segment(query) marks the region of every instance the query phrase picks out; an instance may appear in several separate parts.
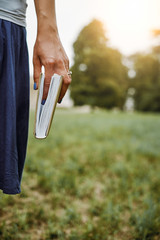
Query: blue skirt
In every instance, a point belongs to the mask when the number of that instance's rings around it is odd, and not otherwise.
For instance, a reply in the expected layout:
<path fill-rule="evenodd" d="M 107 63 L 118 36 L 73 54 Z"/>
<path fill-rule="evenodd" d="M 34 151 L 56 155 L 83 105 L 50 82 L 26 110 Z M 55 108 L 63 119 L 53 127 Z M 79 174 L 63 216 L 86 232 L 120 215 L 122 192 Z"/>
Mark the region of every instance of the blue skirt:
<path fill-rule="evenodd" d="M 17 194 L 21 192 L 21 182 L 24 165 L 26 156 L 28 136 L 29 118 L 29 104 L 30 90 L 29 71 L 29 67 L 28 50 L 26 40 L 26 28 L 6 20 L 0 19 L 0 189 L 6 194 Z"/>

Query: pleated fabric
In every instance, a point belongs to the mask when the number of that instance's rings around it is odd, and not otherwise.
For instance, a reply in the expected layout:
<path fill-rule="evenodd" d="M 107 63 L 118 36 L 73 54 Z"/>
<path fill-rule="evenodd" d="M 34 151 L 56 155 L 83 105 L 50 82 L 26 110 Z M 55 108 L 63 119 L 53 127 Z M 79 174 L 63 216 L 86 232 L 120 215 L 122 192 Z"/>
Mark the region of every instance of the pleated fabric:
<path fill-rule="evenodd" d="M 30 94 L 29 67 L 28 50 L 26 40 L 26 28 L 6 20 L 0 19 L 0 189 L 6 194 L 17 194 L 21 192 L 21 183 L 22 177 L 25 161 L 27 149 L 28 134 L 29 120 L 29 100 Z"/>

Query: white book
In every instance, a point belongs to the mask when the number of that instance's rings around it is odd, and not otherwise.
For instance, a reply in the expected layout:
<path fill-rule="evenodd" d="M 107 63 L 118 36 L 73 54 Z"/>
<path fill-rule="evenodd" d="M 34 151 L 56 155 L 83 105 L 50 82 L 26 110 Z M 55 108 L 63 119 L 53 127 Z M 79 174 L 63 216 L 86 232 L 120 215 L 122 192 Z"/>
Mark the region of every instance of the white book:
<path fill-rule="evenodd" d="M 47 98 L 43 106 L 42 101 L 44 82 L 45 77 L 44 73 L 41 73 L 39 81 L 39 86 L 38 90 L 36 106 L 35 115 L 34 130 L 33 135 L 34 133 L 35 138 L 42 139 L 46 138 L 48 136 L 52 122 L 54 114 L 58 100 L 60 93 L 62 85 L 63 78 L 61 75 L 55 74 L 53 75 L 51 79 L 49 88 Z"/>

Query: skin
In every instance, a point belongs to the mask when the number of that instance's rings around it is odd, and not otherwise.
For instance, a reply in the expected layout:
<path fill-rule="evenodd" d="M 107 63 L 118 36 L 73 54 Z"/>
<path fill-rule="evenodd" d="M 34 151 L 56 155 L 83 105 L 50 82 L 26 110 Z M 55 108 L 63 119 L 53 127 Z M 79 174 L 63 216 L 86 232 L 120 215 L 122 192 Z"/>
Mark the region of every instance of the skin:
<path fill-rule="evenodd" d="M 66 92 L 68 87 L 71 82 L 71 76 L 67 73 L 69 70 L 69 60 L 61 43 L 58 31 L 56 20 L 55 4 L 55 0 L 34 0 L 37 18 L 37 35 L 34 47 L 33 53 L 34 81 L 36 84 L 38 89 L 39 82 L 39 78 L 41 71 L 43 65 L 45 69 L 45 76 L 43 96 L 42 99 L 46 100 L 51 79 L 52 75 L 56 73 L 63 76 L 63 82 L 62 87 L 58 101 L 60 103 Z"/>

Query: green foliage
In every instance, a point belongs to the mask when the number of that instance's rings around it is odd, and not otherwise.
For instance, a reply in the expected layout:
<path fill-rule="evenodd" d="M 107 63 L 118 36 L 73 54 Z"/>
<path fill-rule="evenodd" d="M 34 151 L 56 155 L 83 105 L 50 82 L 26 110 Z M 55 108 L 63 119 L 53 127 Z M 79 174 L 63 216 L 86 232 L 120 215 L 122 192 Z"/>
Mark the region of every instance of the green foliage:
<path fill-rule="evenodd" d="M 135 239 L 140 240 L 159 239 L 160 219 L 160 210 L 159 206 L 160 198 L 160 166 L 159 162 L 160 158 L 160 136 L 157 127 L 160 123 L 159 115 L 147 114 L 128 114 L 119 112 L 93 111 L 90 113 L 81 114 L 73 110 L 57 110 L 50 134 L 47 139 L 40 141 L 36 140 L 33 136 L 33 128 L 34 116 L 32 111 L 30 117 L 30 124 L 28 149 L 22 182 L 22 191 L 21 195 L 11 196 L 0 194 L 0 240 L 50 240 L 54 239 L 63 240 L 128 240 Z"/>
<path fill-rule="evenodd" d="M 144 240 L 151 239 L 156 235 L 160 237 L 160 209 L 159 205 L 155 204 L 154 203 L 151 199 L 149 199 L 147 209 L 142 212 L 141 214 L 137 214 L 137 213 L 132 216 L 130 220 L 131 220 L 131 225 L 132 223 L 135 227 L 135 231 L 136 230 L 134 235 L 136 240 L 140 240 L 142 239 Z"/>
<path fill-rule="evenodd" d="M 119 51 L 111 48 L 107 46 L 107 39 L 105 35 L 105 31 L 102 23 L 96 19 L 83 28 L 73 46 L 75 55 L 74 60 L 74 64 L 72 67 L 73 74 L 72 76 L 73 80 L 71 86 L 71 97 L 73 98 L 75 105 L 80 105 L 87 104 L 93 106 L 97 106 L 105 108 L 122 107 L 124 103 L 126 95 L 127 83 L 127 71 L 126 67 L 122 65 L 122 56 Z"/>
<path fill-rule="evenodd" d="M 153 54 L 144 55 L 140 54 L 138 54 L 133 57 L 134 61 L 134 68 L 136 72 L 136 75 L 131 84 L 135 89 L 136 90 L 134 98 L 135 100 L 135 108 L 138 110 L 143 111 L 147 111 L 160 112 L 160 64 L 158 55 L 158 50 L 156 47 L 153 52 Z"/>

